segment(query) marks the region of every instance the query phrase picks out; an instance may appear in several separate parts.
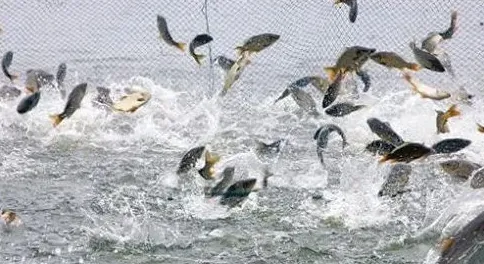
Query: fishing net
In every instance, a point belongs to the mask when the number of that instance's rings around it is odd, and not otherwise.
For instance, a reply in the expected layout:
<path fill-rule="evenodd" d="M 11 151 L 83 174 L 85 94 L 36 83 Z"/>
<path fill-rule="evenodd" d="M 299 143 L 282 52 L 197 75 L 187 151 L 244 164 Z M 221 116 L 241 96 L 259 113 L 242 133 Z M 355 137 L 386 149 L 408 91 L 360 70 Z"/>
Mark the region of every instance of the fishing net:
<path fill-rule="evenodd" d="M 414 60 L 407 43 L 414 39 L 421 40 L 428 32 L 445 30 L 450 22 L 451 9 L 459 10 L 459 30 L 454 39 L 447 44 L 448 52 L 455 60 L 458 77 L 465 75 L 468 86 L 474 84 L 482 68 L 482 46 L 479 41 L 469 41 L 484 30 L 478 15 L 483 6 L 478 0 L 463 4 L 456 1 L 425 0 L 399 1 L 364 1 L 359 4 L 359 12 L 356 23 L 350 23 L 348 18 L 349 6 L 335 7 L 331 1 L 312 0 L 304 1 L 285 0 L 276 2 L 247 0 L 230 2 L 218 0 L 178 1 L 82 1 L 67 0 L 30 1 L 2 0 L 0 47 L 3 52 L 10 50 L 14 51 L 13 68 L 21 73 L 30 68 L 42 68 L 54 72 L 60 61 L 68 64 L 68 78 L 71 82 L 88 81 L 96 84 L 140 75 L 154 79 L 158 82 L 187 90 L 196 85 L 204 87 L 207 94 L 213 94 L 221 88 L 223 75 L 206 60 L 200 68 L 192 58 L 168 46 L 159 39 L 156 24 L 156 15 L 163 15 L 167 19 L 169 28 L 175 39 L 189 43 L 196 34 L 209 33 L 215 40 L 209 45 L 211 58 L 222 55 L 235 59 L 234 47 L 253 35 L 267 32 L 276 33 L 282 36 L 277 44 L 256 56 L 253 63 L 233 89 L 243 89 L 247 97 L 262 97 L 273 96 L 289 83 L 302 76 L 318 74 L 325 76 L 322 67 L 334 64 L 344 47 L 358 45 L 397 52 L 407 59 Z M 387 73 L 386 69 L 372 65 L 370 71 Z"/>

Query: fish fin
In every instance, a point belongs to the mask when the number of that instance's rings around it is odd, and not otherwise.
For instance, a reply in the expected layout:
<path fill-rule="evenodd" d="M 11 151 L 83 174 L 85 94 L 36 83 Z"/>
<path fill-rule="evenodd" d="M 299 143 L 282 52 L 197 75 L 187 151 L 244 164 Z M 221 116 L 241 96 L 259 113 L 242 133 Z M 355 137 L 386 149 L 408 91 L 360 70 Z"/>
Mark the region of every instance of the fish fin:
<path fill-rule="evenodd" d="M 185 52 L 186 46 L 188 44 L 180 42 L 176 44 L 176 47 L 183 52 Z"/>
<path fill-rule="evenodd" d="M 325 67 L 324 70 L 326 73 L 330 82 L 334 82 L 337 76 L 341 69 L 340 69 L 336 67 Z"/>
<path fill-rule="evenodd" d="M 195 60 L 199 66 L 201 65 L 201 61 L 206 57 L 206 55 L 200 54 L 195 54 L 194 57 Z"/>
<path fill-rule="evenodd" d="M 388 156 L 386 155 L 382 157 L 378 162 L 380 164 L 384 163 L 389 160 Z"/>
<path fill-rule="evenodd" d="M 422 68 L 419 64 L 415 63 L 410 63 L 409 65 L 409 69 L 413 71 L 418 71 L 422 69 Z"/>
<path fill-rule="evenodd" d="M 478 130 L 480 133 L 484 133 L 484 126 L 481 125 L 477 123 Z"/>
<path fill-rule="evenodd" d="M 452 238 L 446 238 L 441 241 L 440 245 L 440 249 L 442 254 L 448 251 L 455 243 L 455 239 L 451 237 Z"/>
<path fill-rule="evenodd" d="M 445 119 L 449 119 L 449 118 L 461 115 L 461 113 L 457 108 L 457 107 L 455 104 L 453 105 L 445 112 L 444 117 Z"/>
<path fill-rule="evenodd" d="M 49 117 L 51 120 L 54 127 L 58 126 L 62 121 L 63 119 L 60 114 L 56 114 L 54 115 L 50 115 Z"/>

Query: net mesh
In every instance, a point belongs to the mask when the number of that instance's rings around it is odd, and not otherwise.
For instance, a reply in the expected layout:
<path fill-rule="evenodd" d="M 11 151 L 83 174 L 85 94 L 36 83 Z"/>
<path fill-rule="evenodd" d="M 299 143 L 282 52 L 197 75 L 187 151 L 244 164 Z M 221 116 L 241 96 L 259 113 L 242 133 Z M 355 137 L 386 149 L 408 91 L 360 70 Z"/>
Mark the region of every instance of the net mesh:
<path fill-rule="evenodd" d="M 239 105 L 262 98 L 277 96 L 286 85 L 298 78 L 311 74 L 325 75 L 321 67 L 333 65 L 344 47 L 358 45 L 397 52 L 405 58 L 414 61 L 408 43 L 413 39 L 420 40 L 430 32 L 444 30 L 449 26 L 451 10 L 459 10 L 459 32 L 445 47 L 453 60 L 458 77 L 466 77 L 459 85 L 465 85 L 472 90 L 477 88 L 477 83 L 482 80 L 483 49 L 482 40 L 477 36 L 483 36 L 482 15 L 484 9 L 482 1 L 416 0 L 401 1 L 385 0 L 360 1 L 357 21 L 353 24 L 348 21 L 348 7 L 344 5 L 338 8 L 329 0 L 314 0 L 300 1 L 292 0 L 270 1 L 248 0 L 227 2 L 222 0 L 162 1 L 144 0 L 136 1 L 52 0 L 48 1 L 4 0 L 0 12 L 2 32 L 0 36 L 0 47 L 3 53 L 11 49 L 14 53 L 13 69 L 19 73 L 31 68 L 42 68 L 54 73 L 58 63 L 66 62 L 68 67 L 67 82 L 73 84 L 84 80 L 99 85 L 139 75 L 148 77 L 163 85 L 169 85 L 174 89 L 189 90 L 196 85 L 204 87 L 204 94 L 213 94 L 221 89 L 224 76 L 206 60 L 200 68 L 190 56 L 168 46 L 159 39 L 156 24 L 156 15 L 163 15 L 175 40 L 189 43 L 197 34 L 208 33 L 215 38 L 210 45 L 211 58 L 220 55 L 235 59 L 234 48 L 250 36 L 267 32 L 280 34 L 281 38 L 274 46 L 257 55 L 252 66 L 247 68 L 243 78 L 234 86 L 234 93 L 244 92 L 243 100 L 235 96 L 225 99 Z M 395 75 L 381 66 L 372 64 L 367 67 L 374 78 L 383 80 Z"/>

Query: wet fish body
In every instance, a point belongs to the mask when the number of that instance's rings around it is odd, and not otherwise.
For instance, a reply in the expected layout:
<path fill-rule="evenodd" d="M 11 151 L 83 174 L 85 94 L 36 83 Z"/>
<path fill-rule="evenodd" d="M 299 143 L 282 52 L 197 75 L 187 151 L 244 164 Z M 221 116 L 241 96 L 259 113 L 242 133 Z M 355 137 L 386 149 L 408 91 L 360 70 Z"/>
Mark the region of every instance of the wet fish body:
<path fill-rule="evenodd" d="M 244 52 L 233 65 L 229 72 L 226 74 L 223 89 L 220 95 L 225 96 L 228 91 L 232 86 L 234 82 L 238 80 L 240 76 L 248 64 L 250 64 L 250 57 L 248 52 Z"/>
<path fill-rule="evenodd" d="M 57 84 L 61 94 L 61 98 L 63 98 L 64 99 L 66 95 L 66 91 L 64 87 L 64 82 L 67 72 L 67 67 L 65 63 L 61 63 L 58 67 L 57 73 L 56 74 L 56 78 Z"/>
<path fill-rule="evenodd" d="M 443 91 L 437 89 L 426 85 L 417 80 L 409 74 L 408 73 L 404 73 L 404 78 L 411 86 L 413 91 L 417 92 L 423 98 L 427 98 L 435 100 L 442 100 L 451 97 L 450 93 Z"/>
<path fill-rule="evenodd" d="M 335 132 L 339 134 L 342 139 L 342 146 L 343 148 L 348 145 L 346 137 L 342 129 L 336 125 L 334 124 L 327 124 L 322 126 L 314 133 L 313 140 L 317 140 L 317 147 L 316 149 L 318 157 L 320 160 L 322 164 L 324 164 L 323 153 L 324 150 L 327 146 L 329 138 L 329 135 L 333 132 Z"/>
<path fill-rule="evenodd" d="M 410 48 L 411 48 L 415 58 L 418 63 L 423 67 L 429 70 L 437 72 L 445 72 L 445 69 L 440 60 L 434 55 L 417 47 L 414 41 L 410 43 Z"/>
<path fill-rule="evenodd" d="M 42 87 L 46 85 L 54 86 L 53 83 L 55 76 L 41 69 L 30 69 L 26 71 L 26 76 L 25 87 L 28 91 L 33 93 L 37 91 Z"/>
<path fill-rule="evenodd" d="M 457 109 L 457 105 L 453 105 L 445 112 L 437 110 L 436 112 L 437 114 L 436 120 L 437 134 L 442 133 L 448 133 L 450 132 L 447 122 L 448 124 L 448 119 L 452 117 L 458 116 L 461 114 L 460 113 Z"/>
<path fill-rule="evenodd" d="M 20 114 L 24 114 L 30 111 L 37 106 L 40 99 L 40 91 L 37 91 L 33 93 L 29 95 L 28 95 L 21 100 L 18 105 L 16 111 Z"/>
<path fill-rule="evenodd" d="M 50 117 L 53 123 L 54 128 L 55 127 L 61 123 L 65 118 L 69 118 L 70 117 L 80 108 L 81 104 L 82 101 L 85 95 L 87 88 L 87 83 L 82 83 L 74 87 L 74 88 L 69 95 L 63 112 L 59 114 L 51 115 Z"/>
<path fill-rule="evenodd" d="M 356 72 L 357 75 L 363 83 L 364 85 L 363 92 L 367 92 L 370 89 L 371 85 L 371 78 L 367 71 L 359 70 L 357 71 Z"/>
<path fill-rule="evenodd" d="M 111 106 L 112 109 L 116 111 L 133 113 L 134 112 L 142 106 L 149 102 L 151 98 L 151 94 L 147 91 L 130 91 L 130 93 L 126 95 L 121 97 L 118 101 L 113 102 Z"/>
<path fill-rule="evenodd" d="M 325 110 L 325 113 L 331 116 L 338 117 L 346 116 L 346 115 L 350 114 L 355 111 L 357 111 L 367 106 L 363 105 L 355 105 L 351 103 L 339 103 L 330 107 Z"/>
<path fill-rule="evenodd" d="M 248 179 L 244 180 L 238 181 L 230 186 L 225 192 L 222 196 L 220 203 L 222 205 L 226 205 L 230 208 L 232 208 L 242 203 L 248 196 L 252 191 L 256 183 L 256 179 Z"/>
<path fill-rule="evenodd" d="M 383 155 L 389 154 L 391 152 L 395 149 L 395 146 L 383 140 L 375 140 L 371 142 L 365 147 L 365 151 L 366 150 L 374 154 Z"/>
<path fill-rule="evenodd" d="M 230 71 L 231 67 L 234 65 L 235 61 L 231 59 L 224 56 L 217 56 L 214 60 L 223 70 L 227 72 Z"/>
<path fill-rule="evenodd" d="M 376 49 L 359 46 L 353 46 L 345 49 L 338 59 L 335 66 L 329 67 L 325 67 L 324 70 L 326 73 L 330 82 L 334 82 L 337 78 L 340 73 L 345 74 L 351 72 L 358 71 L 370 57 L 370 55 L 377 51 Z"/>
<path fill-rule="evenodd" d="M 478 169 L 474 171 L 470 178 L 471 178 L 470 184 L 471 188 L 475 189 L 479 189 L 484 187 L 484 168 L 478 168 Z"/>
<path fill-rule="evenodd" d="M 335 0 L 335 4 L 343 3 L 350 7 L 349 16 L 349 21 L 353 24 L 356 20 L 358 13 L 358 5 L 357 0 Z"/>
<path fill-rule="evenodd" d="M 475 163 L 460 159 L 455 159 L 451 160 L 447 160 L 439 163 L 440 167 L 448 174 L 454 177 L 456 177 L 466 179 L 470 178 L 473 172 L 482 167 L 481 165 Z"/>
<path fill-rule="evenodd" d="M 14 75 L 9 72 L 9 67 L 11 66 L 13 59 L 13 53 L 12 51 L 8 51 L 3 55 L 2 62 L 2 70 L 5 76 L 11 81 L 13 81 L 19 77 L 15 75 Z"/>
<path fill-rule="evenodd" d="M 394 52 L 389 52 L 383 51 L 381 52 L 373 53 L 370 57 L 373 61 L 388 68 L 394 68 L 402 70 L 407 69 L 414 71 L 416 71 L 420 70 L 420 66 L 418 64 L 405 61 L 404 59 Z"/>
<path fill-rule="evenodd" d="M 273 45 L 276 41 L 280 39 L 280 35 L 269 33 L 263 33 L 265 34 L 256 35 L 251 37 L 245 41 L 243 45 L 236 48 L 238 54 L 241 54 L 245 52 L 253 53 L 257 53 Z"/>
<path fill-rule="evenodd" d="M 369 118 L 367 121 L 368 126 L 369 126 L 371 131 L 375 134 L 381 139 L 397 147 L 403 144 L 404 140 L 390 127 L 389 123 L 382 122 L 382 121 L 376 118 Z"/>
<path fill-rule="evenodd" d="M 396 164 L 392 166 L 391 170 L 387 176 L 377 196 L 387 196 L 394 197 L 406 191 L 404 189 L 409 181 L 409 177 L 412 171 L 411 166 L 406 164 Z"/>
<path fill-rule="evenodd" d="M 388 161 L 395 162 L 403 162 L 408 163 L 414 160 L 425 157 L 433 153 L 431 149 L 419 143 L 413 143 L 409 142 L 403 144 L 396 148 L 390 153 L 384 156 L 380 161 L 380 163 Z"/>
<path fill-rule="evenodd" d="M 222 173 L 222 180 L 221 180 L 212 188 L 210 190 L 207 194 L 206 197 L 211 198 L 211 197 L 220 196 L 224 194 L 224 190 L 227 189 L 233 180 L 234 176 L 235 168 L 233 167 L 226 167 Z"/>
<path fill-rule="evenodd" d="M 179 175 L 186 173 L 192 169 L 193 168 L 194 168 L 197 162 L 202 156 L 206 148 L 205 146 L 200 146 L 193 148 L 184 154 L 179 165 L 176 173 Z"/>
<path fill-rule="evenodd" d="M 316 107 L 316 103 L 310 94 L 306 92 L 299 88 L 290 88 L 290 93 L 292 97 L 299 107 L 309 114 L 316 117 L 320 115 Z"/>
<path fill-rule="evenodd" d="M 167 23 L 165 18 L 161 15 L 157 15 L 157 26 L 160 34 L 160 38 L 164 40 L 168 45 L 175 47 L 184 52 L 186 47 L 186 43 L 178 42 L 174 41 L 168 29 Z"/>
<path fill-rule="evenodd" d="M 195 53 L 195 49 L 206 44 L 207 44 L 214 40 L 213 39 L 210 35 L 206 34 L 199 34 L 201 35 L 197 35 L 191 42 L 189 46 L 189 51 L 190 55 L 194 58 L 198 65 L 201 65 L 201 62 L 204 57 L 205 59 L 205 55 Z"/>
<path fill-rule="evenodd" d="M 456 138 L 451 138 L 440 141 L 432 146 L 432 149 L 438 154 L 445 154 L 454 153 L 459 151 L 465 148 L 470 145 L 472 141 L 466 139 Z"/>
<path fill-rule="evenodd" d="M 338 95 L 340 94 L 342 80 L 344 75 L 342 74 L 338 74 L 338 76 L 334 82 L 330 84 L 323 98 L 322 105 L 323 109 L 329 106 L 336 100 Z"/>

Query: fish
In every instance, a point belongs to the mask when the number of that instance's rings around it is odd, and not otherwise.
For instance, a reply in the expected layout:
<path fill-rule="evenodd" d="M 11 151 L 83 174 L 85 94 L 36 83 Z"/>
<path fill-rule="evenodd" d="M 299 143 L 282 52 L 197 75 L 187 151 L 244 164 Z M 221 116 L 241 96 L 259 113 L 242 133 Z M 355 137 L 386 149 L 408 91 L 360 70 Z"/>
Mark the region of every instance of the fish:
<path fill-rule="evenodd" d="M 367 106 L 363 105 L 353 105 L 355 104 L 344 102 L 346 103 L 339 103 L 334 105 L 330 107 L 325 110 L 325 113 L 331 116 L 338 117 L 340 117 L 345 116 L 355 111 L 357 111 Z"/>
<path fill-rule="evenodd" d="M 193 168 L 194 168 L 198 160 L 199 160 L 206 149 L 206 147 L 204 146 L 198 146 L 191 149 L 183 155 L 183 156 L 179 164 L 178 168 L 176 172 L 177 175 L 185 174 Z"/>
<path fill-rule="evenodd" d="M 4 85 L 1 87 L 0 88 L 0 97 L 1 99 L 5 99 L 7 100 L 16 98 L 21 95 L 22 91 L 14 86 Z"/>
<path fill-rule="evenodd" d="M 222 179 L 212 188 L 206 193 L 206 197 L 209 198 L 217 196 L 220 196 L 224 194 L 224 190 L 230 185 L 233 180 L 234 177 L 235 167 L 226 167 L 222 173 Z"/>
<path fill-rule="evenodd" d="M 438 46 L 445 40 L 451 39 L 457 30 L 457 11 L 452 11 L 451 16 L 451 21 L 450 25 L 445 32 L 432 32 L 428 34 L 426 38 L 422 41 L 422 49 L 423 49 L 431 53 L 433 53 L 439 48 Z"/>
<path fill-rule="evenodd" d="M 97 107 L 106 110 L 111 110 L 111 106 L 113 105 L 113 102 L 110 96 L 110 89 L 104 87 L 98 86 L 96 89 L 98 93 L 96 97 L 93 99 L 92 103 L 94 107 Z"/>
<path fill-rule="evenodd" d="M 394 68 L 402 70 L 407 69 L 414 71 L 419 71 L 422 67 L 418 64 L 405 61 L 404 59 L 394 52 L 391 52 L 383 51 L 381 52 L 377 52 L 372 54 L 370 57 L 373 61 L 388 68 Z"/>
<path fill-rule="evenodd" d="M 283 145 L 286 141 L 285 139 L 280 139 L 268 144 L 258 140 L 255 141 L 256 145 L 255 151 L 259 156 L 263 156 L 277 154 L 280 152 Z"/>
<path fill-rule="evenodd" d="M 429 70 L 437 72 L 445 72 L 445 69 L 440 60 L 434 55 L 417 47 L 415 41 L 409 43 L 409 45 L 412 50 L 412 51 L 417 62 L 423 67 Z"/>
<path fill-rule="evenodd" d="M 459 151 L 469 146 L 472 142 L 471 140 L 458 138 L 448 138 L 450 139 L 445 139 L 436 143 L 432 146 L 432 149 L 438 154 L 445 154 L 454 153 Z"/>
<path fill-rule="evenodd" d="M 247 179 L 241 180 L 236 182 L 229 187 L 224 193 L 220 201 L 220 204 L 232 208 L 236 206 L 241 204 L 248 196 L 252 191 L 257 181 L 256 179 Z"/>
<path fill-rule="evenodd" d="M 380 159 L 379 163 L 383 163 L 387 161 L 394 162 L 403 162 L 408 163 L 414 160 L 427 157 L 433 153 L 432 149 L 429 148 L 422 144 L 418 143 L 407 142 L 395 148 L 392 152 L 388 153 L 390 154 L 385 155 Z"/>
<path fill-rule="evenodd" d="M 117 101 L 112 104 L 111 107 L 114 111 L 123 112 L 127 112 L 132 113 L 134 112 L 142 106 L 149 102 L 151 98 L 151 94 L 149 92 L 145 91 L 144 92 L 132 90 L 129 94 L 123 96 Z"/>
<path fill-rule="evenodd" d="M 365 147 L 365 151 L 366 150 L 374 154 L 383 155 L 385 155 L 391 152 L 395 149 L 395 146 L 388 142 L 383 140 L 375 140 L 371 142 Z"/>
<path fill-rule="evenodd" d="M 160 38 L 162 39 L 169 45 L 177 48 L 183 52 L 185 52 L 186 47 L 186 43 L 174 41 L 168 29 L 167 23 L 165 18 L 161 15 L 157 15 L 157 26 L 160 34 Z"/>
<path fill-rule="evenodd" d="M 392 166 L 391 170 L 387 176 L 378 193 L 379 197 L 383 196 L 387 196 L 394 197 L 405 192 L 404 188 L 408 185 L 409 177 L 412 171 L 412 166 L 405 164 L 396 164 Z"/>
<path fill-rule="evenodd" d="M 323 109 L 329 106 L 336 100 L 338 95 L 339 95 L 341 89 L 341 85 L 344 74 L 340 73 L 334 82 L 330 84 L 323 98 L 322 105 Z"/>
<path fill-rule="evenodd" d="M 333 132 L 335 132 L 339 134 L 342 139 L 342 146 L 343 148 L 348 145 L 346 137 L 342 129 L 336 125 L 334 124 L 325 124 L 327 125 L 322 125 L 315 133 L 313 137 L 314 140 L 317 140 L 317 147 L 316 149 L 319 160 L 320 158 L 321 164 L 324 164 L 323 156 L 323 152 L 324 150 L 327 146 L 329 138 L 329 135 Z"/>
<path fill-rule="evenodd" d="M 471 188 L 475 189 L 479 189 L 484 187 L 484 169 L 482 168 L 478 168 L 478 169 L 474 171 L 470 178 L 471 178 L 470 184 Z"/>
<path fill-rule="evenodd" d="M 55 76 L 41 69 L 30 69 L 26 71 L 26 74 L 25 87 L 28 92 L 33 93 L 37 91 L 42 87 L 46 85 L 49 85 L 54 86 L 53 83 Z"/>
<path fill-rule="evenodd" d="M 234 65 L 235 61 L 231 59 L 224 56 L 217 56 L 214 60 L 223 70 L 227 72 L 230 71 L 231 67 Z"/>
<path fill-rule="evenodd" d="M 470 178 L 470 177 L 474 171 L 482 167 L 482 166 L 476 163 L 475 163 L 460 159 L 451 159 L 453 160 L 448 160 L 440 162 L 439 164 L 443 171 L 452 176 L 455 177 L 466 179 Z"/>
<path fill-rule="evenodd" d="M 317 111 L 316 104 L 316 103 L 310 94 L 306 92 L 300 88 L 290 88 L 290 94 L 293 99 L 296 103 L 302 110 L 315 117 L 319 116 L 321 114 Z"/>
<path fill-rule="evenodd" d="M 483 133 L 484 133 L 484 126 L 481 125 L 477 123 L 478 131 L 478 132 Z"/>
<path fill-rule="evenodd" d="M 403 144 L 404 140 L 393 130 L 388 122 L 383 122 L 380 120 L 376 118 L 369 118 L 368 120 L 367 118 L 367 123 L 370 128 L 371 131 L 384 141 L 389 143 L 397 147 Z"/>
<path fill-rule="evenodd" d="M 369 48 L 361 46 L 352 46 L 346 48 L 339 57 L 335 65 L 330 67 L 325 67 L 324 70 L 326 73 L 330 82 L 334 82 L 338 77 L 339 74 L 341 73 L 345 74 L 349 72 L 353 72 L 359 70 L 370 57 L 370 55 L 377 51 L 373 48 Z"/>
<path fill-rule="evenodd" d="M 29 95 L 28 95 L 21 100 L 18 105 L 16 111 L 20 114 L 24 114 L 30 111 L 37 106 L 38 103 L 40 99 L 40 91 L 37 91 L 33 93 Z"/>
<path fill-rule="evenodd" d="M 349 21 L 353 24 L 356 20 L 358 13 L 358 7 L 357 0 L 335 0 L 335 4 L 343 3 L 349 6 L 350 7 L 349 16 Z"/>
<path fill-rule="evenodd" d="M 280 35 L 271 33 L 263 33 L 265 34 L 261 34 L 253 36 L 246 40 L 242 46 L 235 47 L 238 55 L 242 54 L 246 52 L 251 53 L 257 53 L 271 46 L 277 41 L 280 39 Z"/>
<path fill-rule="evenodd" d="M 329 83 L 327 79 L 317 76 L 307 76 L 299 79 L 293 82 L 289 85 L 289 88 L 286 88 L 281 95 L 276 99 L 274 103 L 276 103 L 290 95 L 290 88 L 302 88 L 306 87 L 310 84 L 314 87 L 320 92 L 323 93 L 328 89 L 329 85 Z"/>
<path fill-rule="evenodd" d="M 205 180 L 209 180 L 213 179 L 215 171 L 214 166 L 216 163 L 220 161 L 220 156 L 213 154 L 212 154 L 207 150 L 205 153 L 205 164 L 203 168 L 198 170 L 199 173 Z"/>
<path fill-rule="evenodd" d="M 5 222 L 6 226 L 13 227 L 17 227 L 21 225 L 22 223 L 21 219 L 20 219 L 16 213 L 11 210 L 6 209 L 2 209 L 1 213 L 0 218 Z"/>
<path fill-rule="evenodd" d="M 419 81 L 413 77 L 407 72 L 405 73 L 404 74 L 404 78 L 411 86 L 413 91 L 419 94 L 422 98 L 426 98 L 436 100 L 443 100 L 448 98 L 451 97 L 450 93 L 443 91 L 437 89 L 424 84 Z"/>
<path fill-rule="evenodd" d="M 234 82 L 238 80 L 240 76 L 246 67 L 246 66 L 250 64 L 250 57 L 248 52 L 243 52 L 237 60 L 233 65 L 225 77 L 224 86 L 222 91 L 219 96 L 225 96 L 228 91 L 232 86 Z"/>
<path fill-rule="evenodd" d="M 66 75 L 67 71 L 67 67 L 65 63 L 61 63 L 58 67 L 56 78 L 57 84 L 61 94 L 61 98 L 64 99 L 66 96 L 66 91 L 64 87 L 64 82 Z"/>
<path fill-rule="evenodd" d="M 447 237 L 443 239 L 440 244 L 440 255 L 435 264 L 443 264 L 482 263 L 482 241 L 484 241 L 484 212 L 482 212 L 467 224 L 461 228 L 452 236 Z M 474 259 L 476 255 L 481 255 L 480 260 Z"/>
<path fill-rule="evenodd" d="M 3 55 L 2 62 L 2 70 L 5 76 L 12 82 L 16 79 L 18 79 L 18 75 L 15 74 L 11 74 L 8 70 L 12 63 L 13 59 L 13 53 L 12 51 L 8 51 Z"/>
<path fill-rule="evenodd" d="M 76 86 L 75 86 L 68 96 L 66 104 L 63 112 L 59 114 L 55 114 L 49 116 L 52 121 L 54 127 L 58 126 L 65 118 L 69 118 L 70 117 L 80 108 L 81 104 L 82 101 L 85 95 L 87 88 L 87 83 L 82 83 Z"/>
<path fill-rule="evenodd" d="M 207 56 L 200 54 L 196 54 L 195 51 L 196 48 L 204 45 L 209 43 L 214 40 L 213 39 L 210 35 L 206 34 L 202 34 L 198 35 L 193 39 L 189 45 L 189 51 L 190 55 L 194 58 L 198 65 L 201 65 L 201 60 Z"/>
<path fill-rule="evenodd" d="M 450 131 L 447 123 L 449 118 L 453 117 L 458 116 L 461 114 L 456 105 L 452 105 L 446 112 L 436 110 L 437 115 L 436 120 L 437 134 L 442 133 L 449 133 Z"/>
<path fill-rule="evenodd" d="M 364 86 L 363 92 L 367 92 L 370 89 L 371 85 L 371 78 L 367 71 L 359 70 L 357 70 L 356 73 L 357 75 L 360 79 L 363 82 Z"/>

